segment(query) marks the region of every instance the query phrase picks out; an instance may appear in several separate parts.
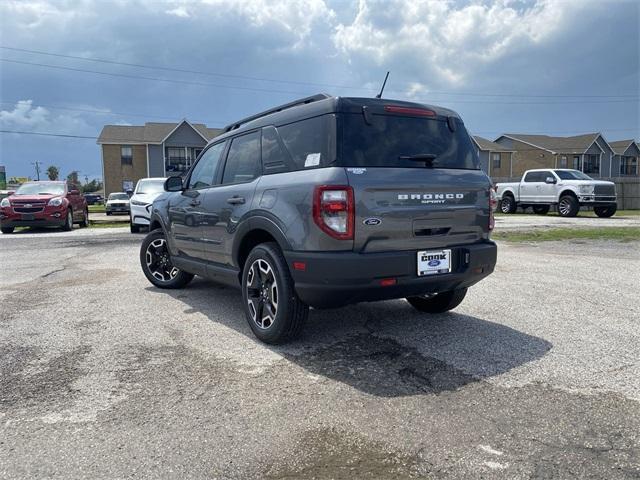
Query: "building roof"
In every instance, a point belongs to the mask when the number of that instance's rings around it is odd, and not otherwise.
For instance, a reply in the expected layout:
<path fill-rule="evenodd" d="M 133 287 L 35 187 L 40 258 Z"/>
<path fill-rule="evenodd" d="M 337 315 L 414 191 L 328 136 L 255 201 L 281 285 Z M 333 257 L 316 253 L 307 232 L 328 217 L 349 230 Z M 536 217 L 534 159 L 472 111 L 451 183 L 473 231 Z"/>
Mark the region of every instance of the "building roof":
<path fill-rule="evenodd" d="M 514 134 L 508 133 L 503 135 L 510 138 L 521 141 L 554 153 L 581 154 L 587 150 L 600 135 L 600 133 L 590 133 L 581 135 L 565 137 L 561 137 L 542 135 L 536 135 Z"/>
<path fill-rule="evenodd" d="M 629 140 L 623 140 L 610 142 L 609 144 L 613 150 L 615 154 L 620 155 L 624 154 L 629 147 L 633 144 L 635 143 L 635 141 L 631 139 Z"/>
<path fill-rule="evenodd" d="M 513 150 L 508 149 L 501 145 L 497 143 L 491 141 L 479 136 L 472 136 L 473 139 L 480 149 L 484 151 L 503 152 L 512 152 Z"/>
<path fill-rule="evenodd" d="M 203 124 L 190 124 L 188 121 L 184 120 L 180 122 L 168 123 L 146 122 L 144 126 L 105 125 L 102 130 L 97 141 L 98 144 L 107 143 L 157 144 L 162 143 L 168 135 L 176 129 L 181 124 L 185 122 L 192 127 L 202 136 L 209 141 L 223 131 L 220 129 L 210 128 Z"/>

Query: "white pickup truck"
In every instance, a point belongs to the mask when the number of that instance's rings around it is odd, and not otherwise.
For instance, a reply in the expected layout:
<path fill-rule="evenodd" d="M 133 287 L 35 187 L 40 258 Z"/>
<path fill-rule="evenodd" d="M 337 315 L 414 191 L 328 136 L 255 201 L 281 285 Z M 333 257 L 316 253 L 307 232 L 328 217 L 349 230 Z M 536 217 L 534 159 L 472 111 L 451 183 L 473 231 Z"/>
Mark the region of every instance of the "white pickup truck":
<path fill-rule="evenodd" d="M 617 208 L 615 183 L 607 181 L 595 180 L 578 170 L 562 169 L 537 169 L 525 171 L 520 182 L 508 183 L 497 183 L 496 188 L 497 199 L 502 213 L 514 213 L 518 207 L 524 208 L 531 207 L 535 213 L 543 215 L 549 212 L 551 206 L 556 206 L 560 215 L 566 217 L 573 217 L 577 215 L 581 206 L 591 206 L 599 217 L 610 217 L 615 214 Z"/>

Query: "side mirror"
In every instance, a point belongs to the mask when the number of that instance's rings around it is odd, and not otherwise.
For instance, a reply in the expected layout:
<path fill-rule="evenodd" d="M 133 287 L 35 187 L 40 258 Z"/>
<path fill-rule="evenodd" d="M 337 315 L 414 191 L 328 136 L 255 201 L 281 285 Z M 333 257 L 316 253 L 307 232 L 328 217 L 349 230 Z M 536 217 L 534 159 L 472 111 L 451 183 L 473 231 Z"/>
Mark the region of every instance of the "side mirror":
<path fill-rule="evenodd" d="M 557 183 L 556 179 L 554 177 L 548 176 L 550 177 L 546 177 L 545 182 L 545 183 L 549 184 L 553 184 Z"/>
<path fill-rule="evenodd" d="M 178 192 L 183 190 L 183 180 L 181 176 L 169 176 L 165 182 L 164 186 L 164 190 L 168 192 Z"/>
<path fill-rule="evenodd" d="M 7 193 L 8 196 L 10 196 L 14 194 L 15 194 L 15 190 L 9 190 Z"/>

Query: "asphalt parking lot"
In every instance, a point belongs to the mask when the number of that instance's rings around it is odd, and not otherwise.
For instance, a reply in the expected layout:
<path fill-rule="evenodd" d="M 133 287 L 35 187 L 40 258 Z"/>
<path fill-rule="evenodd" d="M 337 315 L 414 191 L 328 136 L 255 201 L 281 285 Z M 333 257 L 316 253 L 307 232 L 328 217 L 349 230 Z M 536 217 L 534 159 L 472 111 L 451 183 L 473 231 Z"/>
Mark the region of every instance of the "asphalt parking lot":
<path fill-rule="evenodd" d="M 312 311 L 303 340 L 274 349 L 255 340 L 241 312 L 239 293 L 198 278 L 185 290 L 167 292 L 151 287 L 137 265 L 140 238 L 124 229 L 90 229 L 0 236 L 0 478 L 265 478 L 269 479 L 540 478 L 640 478 L 640 242 L 551 242 L 536 244 L 500 244 L 496 272 L 472 290 L 456 312 L 428 317 L 417 313 L 404 301 L 362 304 L 338 310 Z"/>

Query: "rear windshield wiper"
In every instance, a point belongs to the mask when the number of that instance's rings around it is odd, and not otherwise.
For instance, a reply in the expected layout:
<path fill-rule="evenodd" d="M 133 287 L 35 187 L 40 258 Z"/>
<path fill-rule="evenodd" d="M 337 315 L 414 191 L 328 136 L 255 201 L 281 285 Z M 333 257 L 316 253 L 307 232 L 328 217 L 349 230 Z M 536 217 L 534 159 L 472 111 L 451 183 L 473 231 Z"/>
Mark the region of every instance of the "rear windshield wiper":
<path fill-rule="evenodd" d="M 425 167 L 433 167 L 436 162 L 437 155 L 429 153 L 421 153 L 423 154 L 405 155 L 400 155 L 399 158 L 401 160 L 418 161 L 425 162 Z"/>

